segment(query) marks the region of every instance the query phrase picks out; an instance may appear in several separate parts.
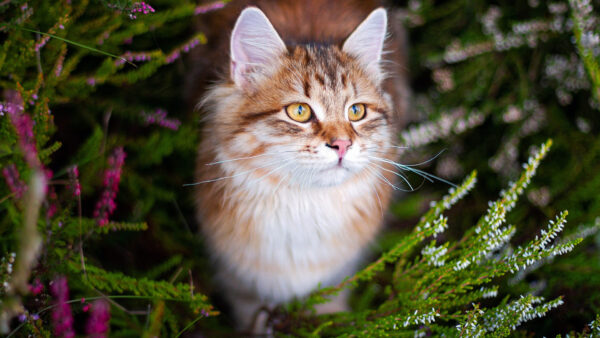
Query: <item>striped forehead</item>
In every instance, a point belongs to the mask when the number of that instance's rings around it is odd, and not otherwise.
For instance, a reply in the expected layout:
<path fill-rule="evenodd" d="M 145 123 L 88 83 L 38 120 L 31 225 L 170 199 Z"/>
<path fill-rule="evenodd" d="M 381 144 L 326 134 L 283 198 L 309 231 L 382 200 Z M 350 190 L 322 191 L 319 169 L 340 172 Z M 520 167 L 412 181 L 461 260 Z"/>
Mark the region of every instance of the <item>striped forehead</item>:
<path fill-rule="evenodd" d="M 348 76 L 350 59 L 345 55 L 335 46 L 306 46 L 304 47 L 298 47 L 298 51 L 297 57 L 301 59 L 301 64 L 302 70 L 305 76 L 304 79 L 325 89 L 336 90 L 343 90 L 349 85 Z"/>
<path fill-rule="evenodd" d="M 339 111 L 340 113 L 335 115 L 343 116 L 344 107 L 350 97 L 358 95 L 356 86 L 352 81 L 350 62 L 349 58 L 340 51 L 337 47 L 331 46 L 302 46 L 295 49 L 293 55 L 294 60 L 300 75 L 295 78 L 302 81 L 296 84 L 299 90 L 316 105 L 315 112 L 319 118 L 323 118 L 327 115 Z"/>

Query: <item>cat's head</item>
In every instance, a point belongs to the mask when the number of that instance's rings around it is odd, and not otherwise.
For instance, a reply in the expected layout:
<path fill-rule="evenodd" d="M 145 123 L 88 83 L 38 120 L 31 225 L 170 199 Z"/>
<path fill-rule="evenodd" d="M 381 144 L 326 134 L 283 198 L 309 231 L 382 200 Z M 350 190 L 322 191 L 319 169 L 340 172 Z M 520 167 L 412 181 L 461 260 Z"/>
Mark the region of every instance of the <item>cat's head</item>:
<path fill-rule="evenodd" d="M 379 172 L 382 164 L 372 157 L 385 157 L 384 153 L 391 153 L 391 142 L 394 129 L 392 125 L 390 100 L 382 89 L 383 74 L 381 63 L 387 24 L 387 15 L 384 9 L 376 9 L 354 30 L 341 46 L 331 45 L 305 45 L 287 46 L 262 11 L 252 7 L 244 10 L 240 15 L 231 36 L 230 81 L 214 89 L 206 100 L 213 108 L 211 131 L 217 137 L 216 154 L 228 172 L 234 174 L 246 171 L 283 179 L 287 182 L 313 186 L 330 186 L 339 184 L 359 173 Z"/>

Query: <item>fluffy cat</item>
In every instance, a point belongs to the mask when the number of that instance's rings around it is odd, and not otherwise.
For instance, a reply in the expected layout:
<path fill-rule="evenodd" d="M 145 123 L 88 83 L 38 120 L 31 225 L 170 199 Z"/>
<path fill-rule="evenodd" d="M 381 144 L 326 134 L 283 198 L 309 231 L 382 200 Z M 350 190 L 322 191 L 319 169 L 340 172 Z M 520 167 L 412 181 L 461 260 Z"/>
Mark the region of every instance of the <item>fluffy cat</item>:
<path fill-rule="evenodd" d="M 258 331 L 262 324 L 257 323 L 258 311 L 307 295 L 317 287 L 335 284 L 355 272 L 360 259 L 381 228 L 383 216 L 389 202 L 395 175 L 389 161 L 395 161 L 394 143 L 398 121 L 403 108 L 402 77 L 388 77 L 382 66 L 384 43 L 388 32 L 387 11 L 368 1 L 263 1 L 241 11 L 230 37 L 229 76 L 207 92 L 201 106 L 207 113 L 197 161 L 196 180 L 198 184 L 195 192 L 198 220 L 216 266 L 216 278 L 232 306 L 235 319 L 240 328 Z M 318 310 L 322 312 L 345 310 L 346 306 L 344 294 Z"/>

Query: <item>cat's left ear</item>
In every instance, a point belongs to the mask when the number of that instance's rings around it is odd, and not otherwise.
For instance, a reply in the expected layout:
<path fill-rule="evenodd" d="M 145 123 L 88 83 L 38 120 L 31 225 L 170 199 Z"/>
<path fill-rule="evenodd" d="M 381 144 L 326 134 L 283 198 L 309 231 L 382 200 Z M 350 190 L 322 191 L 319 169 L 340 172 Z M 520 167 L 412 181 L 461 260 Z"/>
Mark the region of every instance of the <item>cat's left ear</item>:
<path fill-rule="evenodd" d="M 249 7 L 242 11 L 234 27 L 231 38 L 231 75 L 232 79 L 238 86 L 243 87 L 250 83 L 255 75 L 265 74 L 265 69 L 272 65 L 279 56 L 286 51 L 286 46 L 264 13 L 256 7 Z"/>
<path fill-rule="evenodd" d="M 371 13 L 354 31 L 344 42 L 342 50 L 347 53 L 357 58 L 358 60 L 376 80 L 378 82 L 382 79 L 383 75 L 380 65 L 387 28 L 387 11 L 383 8 L 378 8 Z"/>

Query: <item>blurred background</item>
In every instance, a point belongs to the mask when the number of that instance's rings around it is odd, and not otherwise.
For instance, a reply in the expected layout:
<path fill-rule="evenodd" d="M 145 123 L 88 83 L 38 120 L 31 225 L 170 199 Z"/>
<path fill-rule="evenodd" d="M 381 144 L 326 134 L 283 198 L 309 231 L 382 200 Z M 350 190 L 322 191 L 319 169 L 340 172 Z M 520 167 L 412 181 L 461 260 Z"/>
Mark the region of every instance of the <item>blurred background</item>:
<path fill-rule="evenodd" d="M 193 182 L 195 155 L 200 139 L 201 113 L 191 109 L 188 73 L 203 56 L 209 57 L 210 39 L 210 20 L 231 3 L 154 0 L 146 3 L 122 0 L 58 1 L 0 1 L 0 86 L 3 92 L 0 120 L 0 243 L 2 298 L 5 332 L 40 335 L 51 333 L 49 312 L 43 310 L 59 294 L 57 276 L 66 276 L 71 294 L 75 332 L 86 333 L 87 304 L 100 304 L 80 297 L 102 298 L 103 294 L 140 294 L 141 299 L 111 299 L 111 336 L 175 335 L 191 325 L 208 336 L 232 333 L 227 310 L 211 281 L 211 267 L 193 216 L 193 189 L 182 185 Z M 408 66 L 412 95 L 398 143 L 409 147 L 402 153 L 402 163 L 428 162 L 418 168 L 458 184 L 473 169 L 478 171 L 478 183 L 471 193 L 448 212 L 449 226 L 442 239 L 457 240 L 476 223 L 502 189 L 520 176 L 521 164 L 549 137 L 555 144 L 507 221 L 518 229 L 511 244 L 523 243 L 564 209 L 570 211 L 563 237 L 580 236 L 586 238 L 572 252 L 498 280 L 500 298 L 530 293 L 551 299 L 564 295 L 562 306 L 516 328 L 521 336 L 545 336 L 582 331 L 600 312 L 600 234 L 600 51 L 599 0 L 543 1 L 413 0 L 386 2 L 392 21 L 404 24 L 408 35 Z M 449 188 L 444 182 L 424 182 L 417 191 L 399 194 L 388 212 L 388 225 L 373 248 L 373 258 L 390 249 Z M 40 242 L 38 260 L 24 278 L 30 292 L 16 293 L 10 277 L 14 270 L 21 272 L 11 255 L 36 236 L 21 226 L 35 210 L 35 197 L 27 192 L 26 183 L 37 172 L 43 172 L 49 185 L 36 224 Z M 354 307 L 367 307 L 377 302 L 386 279 L 385 273 L 355 296 Z M 15 107 L 22 107 L 29 119 L 14 120 Z M 92 285 L 80 278 L 83 273 L 102 278 Z M 182 300 L 168 304 L 152 296 Z M 24 148 L 37 153 L 38 163 Z M 23 136 L 30 125 L 34 134 Z M 209 318 L 195 321 L 200 313 Z M 419 176 L 410 179 L 419 186 Z"/>

